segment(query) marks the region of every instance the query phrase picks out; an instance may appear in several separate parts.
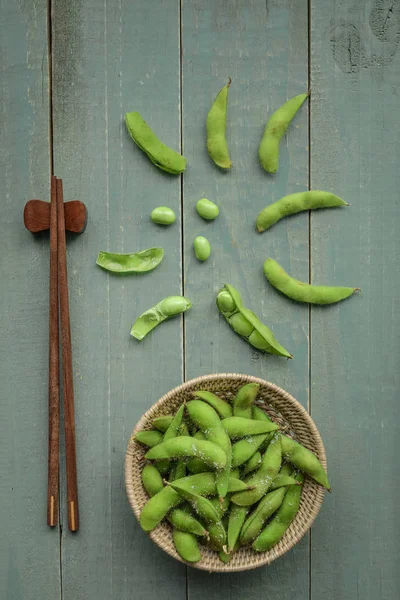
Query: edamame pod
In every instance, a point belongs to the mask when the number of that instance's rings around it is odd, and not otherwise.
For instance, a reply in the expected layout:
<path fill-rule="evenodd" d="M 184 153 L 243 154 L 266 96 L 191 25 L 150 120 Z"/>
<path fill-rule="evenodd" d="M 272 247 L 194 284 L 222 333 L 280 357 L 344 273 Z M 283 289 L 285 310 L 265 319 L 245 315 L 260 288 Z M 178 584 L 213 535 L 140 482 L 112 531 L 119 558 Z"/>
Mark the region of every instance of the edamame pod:
<path fill-rule="evenodd" d="M 196 204 L 196 211 L 203 219 L 208 220 L 214 220 L 219 214 L 219 209 L 217 205 L 211 201 L 205 198 L 201 198 L 203 199 L 198 200 Z"/>
<path fill-rule="evenodd" d="M 258 449 L 265 440 L 267 438 L 267 434 L 262 434 L 258 435 L 248 436 L 232 444 L 232 467 L 238 467 L 248 462 Z"/>
<path fill-rule="evenodd" d="M 282 473 L 282 469 L 281 472 L 277 474 L 275 478 L 273 480 L 269 488 L 269 491 L 272 491 L 278 489 L 282 487 L 286 487 L 292 485 L 299 485 L 299 482 L 294 479 L 294 478 L 287 474 Z"/>
<path fill-rule="evenodd" d="M 311 451 L 292 439 L 286 436 L 281 436 L 282 456 L 289 462 L 304 473 L 310 476 L 318 483 L 330 491 L 330 484 L 326 473 L 317 457 Z"/>
<path fill-rule="evenodd" d="M 182 421 L 185 406 L 183 403 L 179 408 L 171 423 L 169 427 L 165 433 L 163 439 L 164 442 L 168 440 L 178 436 L 179 431 Z M 187 435 L 189 435 L 188 433 L 187 431 Z"/>
<path fill-rule="evenodd" d="M 242 473 L 243 475 L 244 476 L 252 472 L 258 468 L 260 466 L 262 457 L 260 452 L 256 451 L 253 455 L 244 465 Z"/>
<path fill-rule="evenodd" d="M 151 448 L 156 446 L 161 443 L 163 439 L 163 435 L 159 431 L 155 430 L 142 430 L 137 433 L 134 438 L 136 441 Z"/>
<path fill-rule="evenodd" d="M 260 386 L 256 383 L 248 383 L 241 387 L 238 392 L 233 401 L 233 415 L 236 416 L 252 419 L 252 406 L 256 398 Z"/>
<path fill-rule="evenodd" d="M 312 285 L 292 278 L 275 260 L 268 258 L 264 264 L 264 273 L 270 284 L 291 299 L 301 302 L 323 305 L 335 303 L 345 299 L 354 294 L 360 288 L 329 286 L 322 286 Z"/>
<path fill-rule="evenodd" d="M 220 516 L 210 500 L 186 488 L 186 486 L 182 486 L 178 482 L 168 484 L 184 499 L 189 502 L 195 512 L 207 523 L 216 523 L 220 520 Z"/>
<path fill-rule="evenodd" d="M 228 545 L 228 549 L 230 552 L 234 548 L 238 541 L 241 530 L 246 518 L 249 508 L 246 506 L 241 506 L 233 505 L 230 512 L 229 517 L 227 537 Z"/>
<path fill-rule="evenodd" d="M 154 165 L 163 170 L 172 174 L 180 174 L 186 169 L 186 159 L 176 152 L 162 143 L 157 137 L 138 112 L 125 113 L 125 123 L 131 137 L 135 143 L 148 157 Z"/>
<path fill-rule="evenodd" d="M 207 440 L 198 440 L 189 436 L 181 436 L 170 439 L 155 446 L 148 451 L 145 456 L 148 460 L 156 460 L 168 458 L 173 459 L 179 458 L 194 457 L 201 458 L 207 464 L 211 466 L 215 469 L 223 469 L 227 463 L 227 456 L 223 449 L 217 444 Z"/>
<path fill-rule="evenodd" d="M 174 316 L 184 312 L 191 308 L 192 304 L 188 299 L 182 296 L 169 296 L 162 300 L 153 307 L 140 315 L 133 325 L 131 331 L 131 336 L 140 341 L 151 331 L 158 325 L 164 321 Z"/>
<path fill-rule="evenodd" d="M 163 206 L 154 208 L 151 214 L 151 219 L 154 223 L 167 226 L 173 224 L 176 220 L 176 216 L 174 212 L 171 208 Z"/>
<path fill-rule="evenodd" d="M 259 534 L 264 524 L 267 520 L 281 505 L 287 490 L 286 486 L 280 488 L 265 495 L 243 525 L 240 535 L 240 543 L 243 545 L 248 544 L 254 540 Z"/>
<path fill-rule="evenodd" d="M 281 505 L 276 514 L 252 544 L 252 548 L 259 552 L 264 552 L 268 550 L 278 543 L 297 514 L 300 503 L 302 489 L 302 485 L 298 486 L 291 486 L 288 490 Z M 301 483 L 303 482 L 303 475 L 300 473 L 296 475 L 296 479 Z"/>
<path fill-rule="evenodd" d="M 163 489 L 163 483 L 162 478 L 158 470 L 154 465 L 150 464 L 146 464 L 143 469 L 141 475 L 143 486 L 149 496 L 152 497 Z"/>
<path fill-rule="evenodd" d="M 209 391 L 205 390 L 198 390 L 194 392 L 193 391 L 193 395 L 203 400 L 209 404 L 215 409 L 219 416 L 223 419 L 227 417 L 232 416 L 232 408 L 226 401 L 221 399 L 215 394 Z"/>
<path fill-rule="evenodd" d="M 152 423 L 155 428 L 160 431 L 164 433 L 166 432 L 173 419 L 173 415 L 162 415 L 164 416 L 157 417 L 152 420 Z"/>
<path fill-rule="evenodd" d="M 250 435 L 254 435 L 268 433 L 279 429 L 279 427 L 276 423 L 256 421 L 240 417 L 228 417 L 222 421 L 222 426 L 228 434 L 231 439 L 235 439 L 245 437 Z"/>
<path fill-rule="evenodd" d="M 182 559 L 188 562 L 197 562 L 201 560 L 201 554 L 196 537 L 193 534 L 178 530 L 180 529 L 173 528 L 173 539 L 175 547 L 178 553 Z"/>
<path fill-rule="evenodd" d="M 199 536 L 207 536 L 208 532 L 200 522 L 192 515 L 186 511 L 180 508 L 174 508 L 170 513 L 168 517 L 168 521 L 177 529 Z"/>
<path fill-rule="evenodd" d="M 279 161 L 279 147 L 281 139 L 285 133 L 289 125 L 297 112 L 308 96 L 310 94 L 302 94 L 290 99 L 272 114 L 267 123 L 264 132 L 259 148 L 259 157 L 262 167 L 269 173 L 273 174 L 277 172 Z"/>
<path fill-rule="evenodd" d="M 348 203 L 343 200 L 339 197 L 329 192 L 313 190 L 291 194 L 284 197 L 263 209 L 258 215 L 256 223 L 256 228 L 258 232 L 262 232 L 268 229 L 284 217 L 304 211 L 308 210 L 344 206 L 348 206 Z"/>
<path fill-rule="evenodd" d="M 118 274 L 122 274 L 141 273 L 151 271 L 159 265 L 164 256 L 164 249 L 156 247 L 143 250 L 133 254 L 127 254 L 113 253 L 102 251 L 99 252 L 96 262 L 100 267 L 107 271 Z"/>
<path fill-rule="evenodd" d="M 226 127 L 227 105 L 228 92 L 231 82 L 230 77 L 228 83 L 219 92 L 208 114 L 206 123 L 207 135 L 207 149 L 210 157 L 220 168 L 229 169 L 232 167 L 232 162 L 230 159 L 226 139 Z"/>
<path fill-rule="evenodd" d="M 223 521 L 219 521 L 215 523 L 211 523 L 208 527 L 209 539 L 209 544 L 212 549 L 218 551 L 222 550 L 226 544 L 226 531 L 222 522 Z"/>
<path fill-rule="evenodd" d="M 193 246 L 194 244 L 194 250 L 196 258 L 201 262 L 206 261 L 209 257 L 211 253 L 211 247 L 209 241 L 203 236 L 197 236 L 194 241 Z"/>
<path fill-rule="evenodd" d="M 254 313 L 244 307 L 239 293 L 232 285 L 225 284 L 224 288 L 218 293 L 216 301 L 219 310 L 233 330 L 255 348 L 273 354 L 289 358 L 293 358 L 291 354 L 281 346 L 274 336 L 271 330 L 259 320 Z"/>

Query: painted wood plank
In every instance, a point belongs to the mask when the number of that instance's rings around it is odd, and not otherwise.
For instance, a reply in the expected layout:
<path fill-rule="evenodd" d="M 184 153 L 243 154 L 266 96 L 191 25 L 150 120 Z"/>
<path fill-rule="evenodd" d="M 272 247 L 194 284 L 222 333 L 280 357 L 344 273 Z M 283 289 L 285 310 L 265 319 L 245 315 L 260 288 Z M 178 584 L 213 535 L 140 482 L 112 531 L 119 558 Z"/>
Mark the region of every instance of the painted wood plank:
<path fill-rule="evenodd" d="M 184 178 L 185 292 L 195 304 L 185 319 L 186 331 L 186 378 L 214 372 L 239 372 L 257 375 L 281 385 L 306 405 L 308 398 L 308 308 L 287 302 L 266 284 L 261 267 L 269 255 L 308 278 L 308 219 L 305 214 L 283 222 L 264 235 L 255 233 L 255 218 L 264 206 L 290 192 L 305 190 L 308 183 L 308 122 L 307 105 L 298 115 L 282 145 L 280 171 L 275 177 L 268 176 L 259 165 L 257 152 L 268 115 L 290 97 L 307 90 L 307 3 L 290 1 L 212 2 L 200 1 L 183 4 L 183 145 L 190 166 Z M 253 572 L 231 575 L 206 575 L 191 568 L 188 572 L 188 593 L 191 600 L 203 598 L 264 598 L 267 587 L 269 598 L 292 598 L 295 589 L 297 599 L 309 598 L 308 540 L 304 539 L 290 554 L 270 566 Z M 233 284 L 240 291 L 246 304 L 271 326 L 281 343 L 295 354 L 295 361 L 259 354 L 237 337 L 219 315 L 215 305 L 216 293 L 225 282 Z M 229 96 L 227 137 L 234 166 L 230 173 L 222 173 L 210 160 L 206 152 L 205 125 L 207 113 L 218 91 L 231 76 L 232 80 Z M 195 203 L 202 196 L 214 201 L 220 206 L 220 215 L 215 222 L 205 223 L 195 213 Z M 208 263 L 199 264 L 193 254 L 192 244 L 195 235 L 206 235 L 214 251 Z"/>
<path fill-rule="evenodd" d="M 157 170 L 133 143 L 125 129 L 123 118 L 125 112 L 138 110 L 165 142 L 178 150 L 180 142 L 179 69 L 179 18 L 177 1 L 166 6 L 162 1 L 148 3 L 77 1 L 67 3 L 57 0 L 53 4 L 53 31 L 54 69 L 53 73 L 55 172 L 64 179 L 66 198 L 80 198 L 87 204 L 89 216 L 87 231 L 69 244 L 69 276 L 75 376 L 78 468 L 81 517 L 81 528 L 77 536 L 63 530 L 62 543 L 63 592 L 64 600 L 92 597 L 101 600 L 137 598 L 155 599 L 162 595 L 182 599 L 186 596 L 186 569 L 154 546 L 139 527 L 126 499 L 123 475 L 124 454 L 130 433 L 140 416 L 164 393 L 182 381 L 182 325 L 178 319 L 165 323 L 140 343 L 129 336 L 132 323 L 138 315 L 164 297 L 181 292 L 180 217 L 172 227 L 163 229 L 152 224 L 149 216 L 152 208 L 161 204 L 180 212 L 180 179 Z M 145 275 L 122 278 L 108 275 L 94 264 L 98 251 L 132 252 L 155 245 L 165 247 L 165 260 L 155 271 Z"/>
<path fill-rule="evenodd" d="M 2 215 L 0 222 L 1 255 L 0 380 L 0 418 L 1 426 L 0 449 L 0 483 L 1 509 L 0 564 L 2 597 L 15 600 L 53 599 L 60 597 L 59 528 L 51 530 L 46 524 L 47 478 L 47 427 L 48 329 L 48 266 L 49 244 L 47 235 L 33 236 L 23 227 L 24 203 L 32 197 L 49 199 L 49 98 L 46 0 L 39 0 L 32 3 L 0 2 L 0 156 Z"/>
<path fill-rule="evenodd" d="M 400 594 L 398 530 L 400 525 L 397 499 L 394 491 L 399 483 L 398 461 L 395 450 L 398 437 L 399 407 L 399 315 L 397 299 L 399 293 L 398 260 L 400 245 L 398 232 L 400 175 L 398 165 L 400 159 L 398 98 L 400 79 L 400 4 L 395 2 L 346 0 L 334 3 L 312 0 L 312 145 L 311 162 L 312 187 L 332 189 L 353 205 L 347 211 L 312 215 L 312 282 L 360 286 L 363 293 L 338 306 L 312 309 L 311 348 L 312 414 L 324 435 L 333 490 L 312 532 L 312 597 L 340 600 L 359 597 L 366 600 L 398 598 Z"/>

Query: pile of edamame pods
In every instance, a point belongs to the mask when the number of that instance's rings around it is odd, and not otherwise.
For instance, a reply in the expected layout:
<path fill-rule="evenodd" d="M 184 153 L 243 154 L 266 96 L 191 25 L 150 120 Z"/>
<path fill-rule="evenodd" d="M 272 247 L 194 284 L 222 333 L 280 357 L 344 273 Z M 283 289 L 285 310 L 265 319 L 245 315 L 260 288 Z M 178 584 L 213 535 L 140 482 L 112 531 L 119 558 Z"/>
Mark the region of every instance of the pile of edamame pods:
<path fill-rule="evenodd" d="M 159 416 L 153 420 L 153 429 L 139 431 L 135 437 L 136 441 L 148 447 L 142 472 L 142 483 L 149 497 L 141 512 L 140 523 L 144 531 L 152 531 L 164 518 L 171 524 L 174 544 L 179 555 L 186 561 L 194 563 L 201 560 L 201 544 L 215 550 L 223 563 L 228 563 L 240 546 L 250 545 L 255 552 L 265 552 L 278 543 L 297 514 L 300 503 L 304 475 L 308 476 L 326 489 L 330 489 L 328 478 L 318 458 L 310 451 L 283 433 L 265 411 L 256 404 L 259 384 L 249 383 L 241 387 L 230 403 L 210 391 L 200 390 L 192 393 L 193 398 L 181 405 L 175 414 Z"/>

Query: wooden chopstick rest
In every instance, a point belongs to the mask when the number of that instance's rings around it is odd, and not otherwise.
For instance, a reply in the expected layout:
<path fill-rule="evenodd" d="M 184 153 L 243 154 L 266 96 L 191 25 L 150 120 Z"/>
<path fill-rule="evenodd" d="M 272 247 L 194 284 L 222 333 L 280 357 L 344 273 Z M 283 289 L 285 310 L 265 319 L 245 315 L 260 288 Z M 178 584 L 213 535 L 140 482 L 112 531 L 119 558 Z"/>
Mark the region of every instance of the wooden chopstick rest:
<path fill-rule="evenodd" d="M 42 200 L 34 199 L 27 202 L 24 209 L 24 223 L 26 228 L 32 233 L 36 233 L 50 229 L 50 211 L 51 203 Z M 64 203 L 65 223 L 65 229 L 70 232 L 77 233 L 82 233 L 86 227 L 87 217 L 87 210 L 85 204 L 78 200 L 72 200 Z"/>

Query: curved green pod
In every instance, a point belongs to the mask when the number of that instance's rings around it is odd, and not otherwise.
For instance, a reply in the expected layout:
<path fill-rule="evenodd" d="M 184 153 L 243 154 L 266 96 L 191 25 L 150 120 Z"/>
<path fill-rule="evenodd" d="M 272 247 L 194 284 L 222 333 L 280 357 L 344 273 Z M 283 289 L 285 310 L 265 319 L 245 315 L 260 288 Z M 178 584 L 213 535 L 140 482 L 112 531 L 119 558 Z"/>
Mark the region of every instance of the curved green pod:
<path fill-rule="evenodd" d="M 247 341 L 250 345 L 259 350 L 288 358 L 292 358 L 291 354 L 277 341 L 272 332 L 267 326 L 263 324 L 253 312 L 243 306 L 242 300 L 238 291 L 231 285 L 225 284 L 224 288 L 221 289 L 217 296 L 216 302 L 219 310 L 233 330 Z"/>
<path fill-rule="evenodd" d="M 163 439 L 163 434 L 157 430 L 141 430 L 135 435 L 134 440 L 142 444 L 151 448 L 161 443 Z"/>
<path fill-rule="evenodd" d="M 246 437 L 261 434 L 265 434 L 279 429 L 279 427 L 276 423 L 267 421 L 263 422 L 245 418 L 232 416 L 222 420 L 222 426 L 228 434 L 231 439 L 245 438 Z"/>
<path fill-rule="evenodd" d="M 187 436 L 178 436 L 170 439 L 155 446 L 148 451 L 144 457 L 150 460 L 169 459 L 176 459 L 194 457 L 201 458 L 207 464 L 215 469 L 223 469 L 227 463 L 227 456 L 220 446 L 213 442 L 206 440 L 200 440 Z"/>
<path fill-rule="evenodd" d="M 323 305 L 335 303 L 343 300 L 354 294 L 359 288 L 349 287 L 327 286 L 312 285 L 295 279 L 288 274 L 284 270 L 275 260 L 268 258 L 264 264 L 264 272 L 265 276 L 271 285 L 288 297 L 299 302 L 306 302 L 306 303 Z"/>
<path fill-rule="evenodd" d="M 258 449 L 263 443 L 267 437 L 268 434 L 261 434 L 257 435 L 250 435 L 243 438 L 236 442 L 232 446 L 232 468 L 235 468 L 243 465 L 243 464 L 247 465 L 248 462 L 258 450 Z M 249 472 L 253 469 L 250 466 L 250 470 Z M 261 456 L 259 461 L 261 463 Z M 257 464 L 253 467 L 256 468 Z"/>
<path fill-rule="evenodd" d="M 294 440 L 286 436 L 281 436 L 282 456 L 289 462 L 304 473 L 310 476 L 318 483 L 330 491 L 330 484 L 326 473 L 316 455 L 306 448 Z"/>
<path fill-rule="evenodd" d="M 146 154 L 153 164 L 164 171 L 174 174 L 180 174 L 186 169 L 186 159 L 182 156 L 161 142 L 154 133 L 138 112 L 125 113 L 125 123 L 131 137 L 137 146 Z"/>
<path fill-rule="evenodd" d="M 162 478 L 158 470 L 154 465 L 150 464 L 146 464 L 143 469 L 141 475 L 143 487 L 149 496 L 152 497 L 163 489 L 163 483 Z"/>
<path fill-rule="evenodd" d="M 110 272 L 118 274 L 122 274 L 141 273 L 151 271 L 159 265 L 163 259 L 164 255 L 164 249 L 162 248 L 154 247 L 131 254 L 112 253 L 103 251 L 99 252 L 96 262 L 97 265 Z"/>
<path fill-rule="evenodd" d="M 182 296 L 169 296 L 162 300 L 153 307 L 140 315 L 133 325 L 130 334 L 138 340 L 141 340 L 158 325 L 164 321 L 174 316 L 182 313 L 191 308 L 192 304 L 189 299 Z"/>
<path fill-rule="evenodd" d="M 207 137 L 207 149 L 210 157 L 220 168 L 229 169 L 233 166 L 230 158 L 226 140 L 226 128 L 227 106 L 228 91 L 231 83 L 230 77 L 228 82 L 219 92 L 208 114 L 206 123 Z"/>
<path fill-rule="evenodd" d="M 238 391 L 233 401 L 233 415 L 252 419 L 252 406 L 255 400 L 259 390 L 259 384 L 255 383 L 248 383 L 241 387 Z"/>
<path fill-rule="evenodd" d="M 259 159 L 262 166 L 268 173 L 273 174 L 278 170 L 279 160 L 280 141 L 295 115 L 306 99 L 309 94 L 301 94 L 289 100 L 273 113 L 267 122 L 259 148 Z"/>
<path fill-rule="evenodd" d="M 189 502 L 195 512 L 207 523 L 217 523 L 220 519 L 220 515 L 210 500 L 200 495 L 184 486 L 182 486 L 178 483 L 174 482 L 168 484 L 184 499 Z"/>
<path fill-rule="evenodd" d="M 282 487 L 266 494 L 261 500 L 255 509 L 245 522 L 240 533 L 240 543 L 243 545 L 248 544 L 254 540 L 260 533 L 264 524 L 272 514 L 278 510 L 282 503 L 288 488 Z"/>
<path fill-rule="evenodd" d="M 195 535 L 191 533 L 185 532 L 180 530 L 174 527 L 172 532 L 174 544 L 177 551 L 183 560 L 194 563 L 201 560 L 201 554 L 197 540 Z"/>
<path fill-rule="evenodd" d="M 232 407 L 224 400 L 220 398 L 215 394 L 207 390 L 198 390 L 193 392 L 193 396 L 197 397 L 203 400 L 209 404 L 215 409 L 219 416 L 223 419 L 227 417 L 232 416 Z"/>
<path fill-rule="evenodd" d="M 244 476 L 252 472 L 258 468 L 260 466 L 262 458 L 260 451 L 256 451 L 250 459 L 244 464 L 242 474 Z"/>
<path fill-rule="evenodd" d="M 152 421 L 152 424 L 155 428 L 163 433 L 165 433 L 170 425 L 175 416 L 172 415 L 163 415 L 159 417 L 155 417 Z"/>
<path fill-rule="evenodd" d="M 283 218 L 304 211 L 334 207 L 349 206 L 349 204 L 339 197 L 329 192 L 316 190 L 308 191 L 290 194 L 283 197 L 279 200 L 264 208 L 259 214 L 256 221 L 256 230 L 261 233 L 266 230 Z"/>
<path fill-rule="evenodd" d="M 177 529 L 184 531 L 191 534 L 203 537 L 208 535 L 207 531 L 199 521 L 188 512 L 180 508 L 175 508 L 169 513 L 168 518 L 169 522 Z"/>

